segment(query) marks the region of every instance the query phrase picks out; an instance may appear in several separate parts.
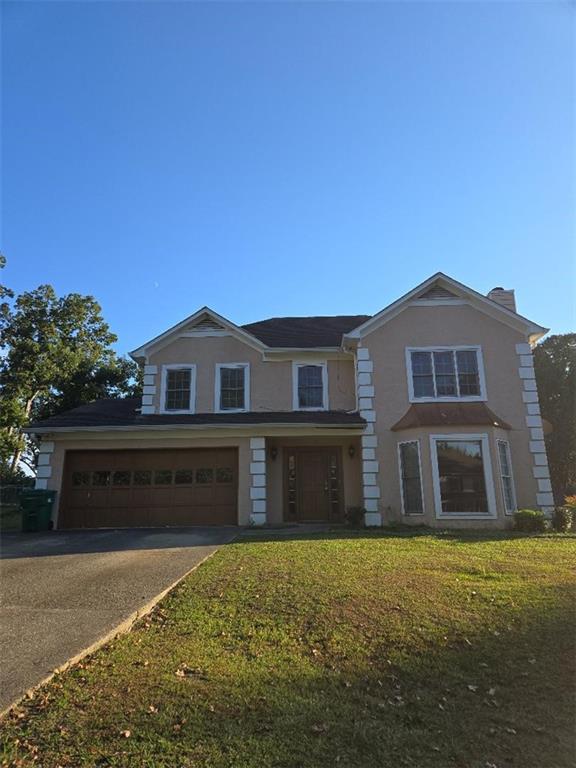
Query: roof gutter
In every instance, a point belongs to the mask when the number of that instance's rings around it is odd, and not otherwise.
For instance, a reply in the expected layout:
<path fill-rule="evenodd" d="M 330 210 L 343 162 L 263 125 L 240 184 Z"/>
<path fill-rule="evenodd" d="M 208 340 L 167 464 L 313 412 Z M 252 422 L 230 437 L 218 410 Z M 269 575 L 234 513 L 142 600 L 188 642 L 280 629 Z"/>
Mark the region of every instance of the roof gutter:
<path fill-rule="evenodd" d="M 184 430 L 241 429 L 254 429 L 283 428 L 287 429 L 308 427 L 316 429 L 352 429 L 364 430 L 365 423 L 332 423 L 328 424 L 303 422 L 291 423 L 272 423 L 262 422 L 260 423 L 232 424 L 228 423 L 218 424 L 174 424 L 152 425 L 111 425 L 64 427 L 27 427 L 21 431 L 30 434 L 40 434 L 90 432 L 98 432 L 119 431 L 134 432 Z"/>

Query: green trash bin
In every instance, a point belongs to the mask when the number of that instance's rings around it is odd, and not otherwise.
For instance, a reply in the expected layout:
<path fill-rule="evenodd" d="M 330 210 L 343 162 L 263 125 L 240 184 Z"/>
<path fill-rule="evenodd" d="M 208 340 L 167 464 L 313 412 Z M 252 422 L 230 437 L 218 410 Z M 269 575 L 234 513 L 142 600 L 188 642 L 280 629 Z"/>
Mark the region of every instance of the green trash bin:
<path fill-rule="evenodd" d="M 31 489 L 29 490 L 23 490 L 20 495 L 20 507 L 22 515 L 22 530 L 26 532 L 45 531 L 52 529 L 52 509 L 56 495 L 55 491 Z"/>

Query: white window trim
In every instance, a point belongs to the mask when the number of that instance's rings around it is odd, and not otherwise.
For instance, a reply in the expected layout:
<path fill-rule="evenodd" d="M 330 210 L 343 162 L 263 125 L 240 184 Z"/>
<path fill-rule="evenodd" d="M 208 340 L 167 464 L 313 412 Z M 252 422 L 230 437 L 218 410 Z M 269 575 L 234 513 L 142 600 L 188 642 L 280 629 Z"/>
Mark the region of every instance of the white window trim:
<path fill-rule="evenodd" d="M 161 376 L 160 401 L 159 413 L 166 414 L 188 414 L 195 413 L 196 397 L 196 364 L 182 363 L 180 364 L 170 364 L 162 365 Z M 188 409 L 176 410 L 171 409 L 167 410 L 165 406 L 166 402 L 167 374 L 168 370 L 181 370 L 188 369 L 191 371 L 190 391 L 190 401 Z"/>
<path fill-rule="evenodd" d="M 425 514 L 426 509 L 425 505 L 423 481 L 421 456 L 420 439 L 415 439 L 413 440 L 405 440 L 397 443 L 398 466 L 399 472 L 401 502 L 402 512 L 403 516 L 412 517 L 419 517 Z M 402 469 L 401 446 L 410 443 L 417 443 L 420 483 L 422 506 L 422 511 L 418 513 L 412 512 L 406 512 L 405 507 L 404 491 L 403 484 Z"/>
<path fill-rule="evenodd" d="M 482 349 L 480 345 L 463 345 L 459 346 L 440 346 L 418 347 L 405 347 L 405 354 L 408 385 L 409 401 L 413 403 L 454 402 L 483 402 L 487 401 L 487 394 Z M 480 385 L 480 395 L 476 396 L 453 396 L 431 397 L 415 397 L 414 392 L 412 369 L 412 363 L 411 352 L 434 352 L 436 351 L 440 352 L 445 351 L 475 351 L 477 355 L 479 383 Z M 434 382 L 435 382 L 434 358 L 432 355 L 432 363 Z"/>
<path fill-rule="evenodd" d="M 248 412 L 250 409 L 250 364 L 246 362 L 231 362 L 229 363 L 217 363 L 215 366 L 215 375 L 214 408 L 214 413 L 233 413 Z M 220 405 L 221 391 L 221 379 L 220 370 L 228 368 L 240 368 L 244 369 L 244 408 L 234 409 L 221 409 Z"/>
<path fill-rule="evenodd" d="M 329 399 L 328 398 L 328 370 L 327 361 L 310 360 L 308 361 L 293 361 L 292 366 L 293 411 L 321 411 L 328 410 Z M 307 366 L 317 366 L 322 368 L 322 373 L 323 393 L 322 397 L 323 401 L 322 407 L 311 407 L 307 408 L 299 407 L 298 394 L 298 369 Z"/>
<path fill-rule="evenodd" d="M 480 520 L 497 518 L 497 510 L 492 469 L 492 459 L 488 434 L 484 433 L 477 434 L 467 433 L 455 433 L 451 434 L 436 434 L 430 435 L 430 447 L 434 494 L 436 519 L 461 519 Z M 480 441 L 482 445 L 482 451 L 485 483 L 488 508 L 488 513 L 442 513 L 439 471 L 436 442 L 440 440 Z"/>
<path fill-rule="evenodd" d="M 506 515 L 511 516 L 518 510 L 516 492 L 511 455 L 511 450 L 509 441 L 502 438 L 497 438 L 496 442 L 497 446 L 498 461 L 500 472 L 501 487 L 503 506 Z M 503 470 L 498 443 L 503 443 L 506 447 L 507 458 L 510 470 L 510 477 L 512 488 L 514 507 L 512 510 L 508 510 L 506 504 L 506 496 L 504 486 Z"/>

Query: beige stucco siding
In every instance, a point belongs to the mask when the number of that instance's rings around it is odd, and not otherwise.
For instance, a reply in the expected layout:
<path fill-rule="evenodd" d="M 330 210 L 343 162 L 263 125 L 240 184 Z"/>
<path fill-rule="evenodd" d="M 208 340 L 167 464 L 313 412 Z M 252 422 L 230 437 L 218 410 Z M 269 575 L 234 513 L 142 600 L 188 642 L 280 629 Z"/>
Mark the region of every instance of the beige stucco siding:
<path fill-rule="evenodd" d="M 292 376 L 292 364 L 291 360 L 265 361 L 261 352 L 232 337 L 203 337 L 197 338 L 180 338 L 151 354 L 147 364 L 159 367 L 155 379 L 156 392 L 154 402 L 155 409 L 160 409 L 162 366 L 173 364 L 194 364 L 196 368 L 196 397 L 195 410 L 199 413 L 213 412 L 215 403 L 215 381 L 216 365 L 226 363 L 250 363 L 250 411 L 291 411 L 293 407 Z M 354 363 L 351 359 L 328 360 L 328 386 L 329 408 L 335 410 L 354 410 L 355 404 Z"/>
<path fill-rule="evenodd" d="M 518 374 L 518 358 L 515 345 L 527 341 L 520 333 L 469 306 L 436 306 L 409 308 L 364 338 L 361 344 L 368 348 L 373 365 L 374 403 L 378 439 L 377 458 L 380 463 L 381 510 L 385 521 L 389 516 L 396 520 L 400 515 L 401 503 L 398 473 L 397 442 L 420 436 L 426 515 L 425 523 L 435 524 L 429 441 L 429 434 L 467 432 L 472 433 L 495 433 L 491 427 L 445 428 L 437 427 L 391 433 L 390 428 L 403 416 L 410 406 L 405 350 L 409 347 L 481 345 L 484 366 L 488 407 L 513 428 L 503 434 L 510 442 L 518 506 L 532 506 L 536 504 L 537 483 L 532 474 L 532 458 L 529 448 L 529 433 L 525 419 L 526 411 L 522 396 L 522 384 Z M 491 434 L 490 442 L 499 519 L 503 522 L 503 505 L 494 439 Z M 477 526 L 477 520 L 467 524 Z M 437 524 L 447 525 L 445 519 Z"/>

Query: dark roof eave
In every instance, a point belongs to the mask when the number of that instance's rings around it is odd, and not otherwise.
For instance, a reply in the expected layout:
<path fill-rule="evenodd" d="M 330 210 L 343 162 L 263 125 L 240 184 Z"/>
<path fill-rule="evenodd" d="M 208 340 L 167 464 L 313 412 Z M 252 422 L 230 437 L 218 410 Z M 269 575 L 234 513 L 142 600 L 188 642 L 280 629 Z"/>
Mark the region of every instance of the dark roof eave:
<path fill-rule="evenodd" d="M 257 422 L 235 423 L 192 423 L 176 424 L 172 423 L 156 424 L 130 424 L 116 425 L 112 424 L 92 425 L 58 426 L 29 426 L 21 431 L 30 434 L 72 433 L 79 432 L 138 431 L 140 432 L 153 431 L 188 430 L 223 429 L 245 429 L 258 428 L 265 429 L 274 428 L 291 429 L 305 427 L 319 429 L 333 429 L 364 430 L 367 423 L 363 420 L 350 422 Z"/>

